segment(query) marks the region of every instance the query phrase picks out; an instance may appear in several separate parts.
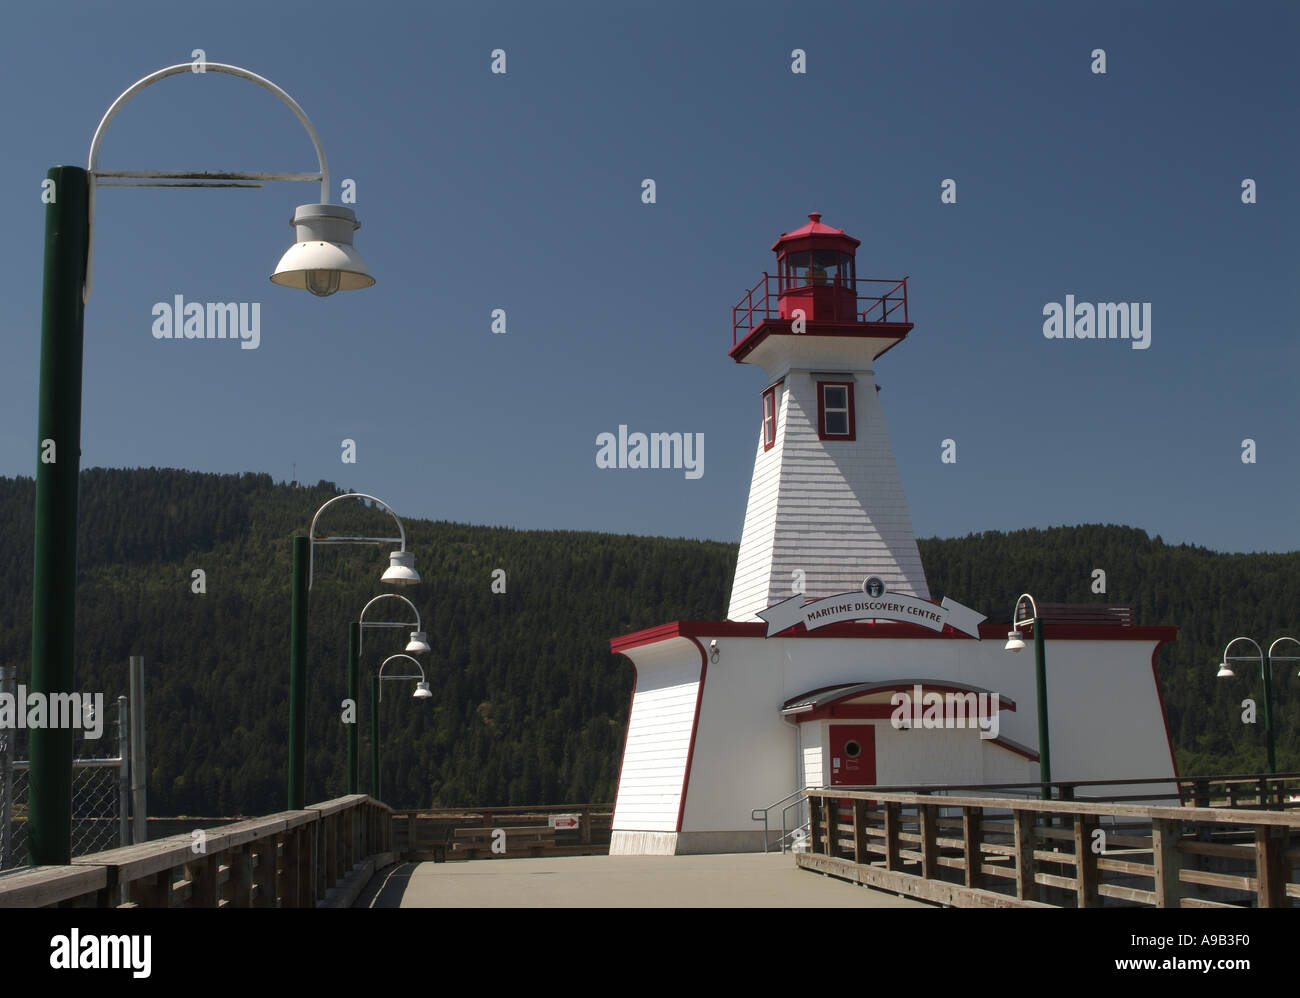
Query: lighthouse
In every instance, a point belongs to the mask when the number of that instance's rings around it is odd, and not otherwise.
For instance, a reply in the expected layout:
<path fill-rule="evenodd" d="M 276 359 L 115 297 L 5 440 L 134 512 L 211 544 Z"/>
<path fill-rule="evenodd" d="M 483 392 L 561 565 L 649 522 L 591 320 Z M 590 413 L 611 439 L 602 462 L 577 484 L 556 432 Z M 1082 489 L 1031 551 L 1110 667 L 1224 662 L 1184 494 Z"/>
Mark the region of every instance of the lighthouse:
<path fill-rule="evenodd" d="M 678 620 L 610 639 L 610 649 L 634 670 L 633 692 L 612 823 L 611 854 L 669 854 L 749 851 L 776 844 L 754 815 L 799 822 L 800 790 L 808 787 L 950 785 L 996 787 L 1038 781 L 1040 772 L 1037 670 L 1007 641 L 1013 608 L 997 623 L 946 593 L 933 599 L 924 574 L 874 379 L 876 363 L 911 333 L 906 279 L 858 278 L 856 254 L 860 241 L 810 215 L 807 224 L 775 240 L 775 274 L 765 273 L 732 310 L 732 360 L 762 369 L 757 447 L 727 620 Z M 1177 776 L 1156 674 L 1156 653 L 1178 634 L 1173 626 L 1136 626 L 1127 608 L 1041 604 L 1033 616 L 1044 628 L 1047 718 L 1050 714 L 1052 777 L 1072 781 Z"/>
<path fill-rule="evenodd" d="M 907 282 L 856 277 L 857 239 L 821 222 L 821 213 L 812 212 L 807 224 L 775 240 L 776 274 L 766 273 L 733 311 L 733 360 L 761 367 L 768 383 L 761 394 L 761 427 L 728 616 L 732 620 L 757 620 L 759 611 L 795 593 L 817 598 L 862 588 L 866 579 L 877 579 L 886 589 L 926 599 L 929 593 L 874 380 L 875 360 L 904 340 L 913 327 L 908 319 Z"/>

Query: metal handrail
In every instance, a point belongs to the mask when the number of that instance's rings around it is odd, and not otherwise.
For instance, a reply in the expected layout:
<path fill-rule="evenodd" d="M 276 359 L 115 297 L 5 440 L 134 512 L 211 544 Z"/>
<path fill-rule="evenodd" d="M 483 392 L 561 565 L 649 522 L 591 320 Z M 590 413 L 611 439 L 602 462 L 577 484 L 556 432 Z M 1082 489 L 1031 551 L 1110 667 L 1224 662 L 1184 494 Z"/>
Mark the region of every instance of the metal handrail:
<path fill-rule="evenodd" d="M 903 313 L 902 323 L 909 322 L 907 295 L 907 276 L 899 280 L 860 278 L 846 280 L 838 276 L 826 284 L 814 282 L 795 284 L 789 276 L 774 275 L 764 272 L 762 277 L 737 305 L 733 307 L 733 347 L 752 331 L 758 323 L 780 317 L 779 299 L 789 294 L 819 287 L 847 289 L 854 293 L 855 307 L 851 316 L 846 315 L 843 321 L 870 323 L 899 322 L 890 318 L 901 306 Z M 863 285 L 889 285 L 883 294 L 862 294 Z"/>
<path fill-rule="evenodd" d="M 764 852 L 768 852 L 769 828 L 769 812 L 777 807 L 792 801 L 797 805 L 803 803 L 804 787 L 791 793 L 763 808 L 756 808 L 751 810 L 751 820 L 763 822 L 763 834 Z M 782 813 L 782 834 L 784 839 L 785 829 L 785 815 L 788 810 L 788 806 Z M 784 853 L 784 843 L 782 850 Z"/>

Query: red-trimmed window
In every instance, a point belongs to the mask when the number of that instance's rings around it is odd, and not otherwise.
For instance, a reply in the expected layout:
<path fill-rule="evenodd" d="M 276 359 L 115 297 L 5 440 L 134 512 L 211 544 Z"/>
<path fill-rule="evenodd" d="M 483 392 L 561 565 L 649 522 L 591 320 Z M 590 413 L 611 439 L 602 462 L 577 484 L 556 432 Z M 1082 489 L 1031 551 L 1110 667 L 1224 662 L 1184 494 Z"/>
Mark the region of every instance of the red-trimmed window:
<path fill-rule="evenodd" d="M 855 418 L 853 382 L 819 382 L 817 383 L 818 397 L 818 420 L 819 438 L 823 440 L 855 440 Z"/>
<path fill-rule="evenodd" d="M 774 445 L 776 437 L 777 421 L 777 401 L 776 394 L 781 382 L 777 382 L 762 393 L 763 423 L 763 435 L 764 451 L 770 450 Z"/>

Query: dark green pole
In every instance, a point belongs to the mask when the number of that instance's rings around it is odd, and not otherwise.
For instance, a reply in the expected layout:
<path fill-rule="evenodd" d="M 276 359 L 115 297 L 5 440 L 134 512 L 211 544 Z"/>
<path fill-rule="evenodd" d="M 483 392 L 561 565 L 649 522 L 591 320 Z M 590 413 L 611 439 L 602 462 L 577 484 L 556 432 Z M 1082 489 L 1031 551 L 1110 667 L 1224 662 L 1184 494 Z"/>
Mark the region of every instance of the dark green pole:
<path fill-rule="evenodd" d="M 293 539 L 293 570 L 291 616 L 290 663 L 288 810 L 302 810 L 304 804 L 307 627 L 308 607 L 308 537 L 296 535 Z"/>
<path fill-rule="evenodd" d="M 1268 772 L 1271 776 L 1276 773 L 1275 758 L 1275 736 L 1271 719 L 1272 705 L 1271 674 L 1271 662 L 1266 655 L 1262 660 L 1262 672 L 1264 696 L 1264 725 L 1266 737 Z"/>
<path fill-rule="evenodd" d="M 380 681 L 378 676 L 372 676 L 371 681 L 371 786 L 370 795 L 376 800 L 382 800 L 380 795 L 379 728 L 379 693 Z"/>
<path fill-rule="evenodd" d="M 353 705 L 353 722 L 347 727 L 347 794 L 352 795 L 357 793 L 359 771 L 358 746 L 358 722 L 356 712 L 359 701 L 359 658 L 361 627 L 360 623 L 354 621 L 349 624 L 349 642 L 347 676 L 347 697 Z"/>
<path fill-rule="evenodd" d="M 31 694 L 73 693 L 77 538 L 84 315 L 83 295 L 89 234 L 89 191 L 87 170 L 58 165 L 47 172 L 52 200 L 46 204 L 35 514 Z M 27 861 L 33 865 L 64 865 L 70 862 L 73 730 L 44 727 L 31 729 L 28 740 L 30 757 L 27 828 Z"/>
<path fill-rule="evenodd" d="M 1035 617 L 1033 621 L 1037 699 L 1038 731 L 1040 758 L 1040 771 L 1042 786 L 1042 799 L 1051 800 L 1051 765 L 1045 661 L 1045 638 L 1042 618 Z"/>

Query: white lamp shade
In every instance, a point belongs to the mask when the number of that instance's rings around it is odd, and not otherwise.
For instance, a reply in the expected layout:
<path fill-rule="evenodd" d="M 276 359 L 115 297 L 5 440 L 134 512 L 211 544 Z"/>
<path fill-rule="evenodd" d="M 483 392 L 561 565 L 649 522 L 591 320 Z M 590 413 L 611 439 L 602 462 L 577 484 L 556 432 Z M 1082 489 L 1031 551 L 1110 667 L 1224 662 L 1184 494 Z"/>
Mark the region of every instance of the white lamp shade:
<path fill-rule="evenodd" d="M 416 690 L 413 694 L 413 698 L 420 699 L 427 699 L 433 697 L 427 680 L 418 682 Z"/>
<path fill-rule="evenodd" d="M 1013 630 L 1008 633 L 1008 639 L 1004 649 L 1005 651 L 1019 652 L 1025 648 L 1025 644 L 1018 631 Z"/>
<path fill-rule="evenodd" d="M 317 204 L 298 206 L 291 223 L 296 228 L 297 242 L 283 255 L 271 277 L 272 282 L 282 286 L 308 290 L 322 298 L 340 290 L 353 290 L 371 286 L 376 282 L 362 257 L 352 244 L 352 232 L 361 226 L 351 209 L 339 205 Z"/>
<path fill-rule="evenodd" d="M 1228 665 L 1226 662 L 1221 663 L 1217 674 L 1217 678 L 1230 678 L 1235 677 L 1235 673 Z"/>
<path fill-rule="evenodd" d="M 427 641 L 427 633 L 423 631 L 412 631 L 410 636 L 410 640 L 404 651 L 408 653 L 417 654 L 428 653 L 432 651 L 431 647 Z"/>
<path fill-rule="evenodd" d="M 399 585 L 413 585 L 420 583 L 420 577 L 414 568 L 414 553 L 407 551 L 393 551 L 390 556 L 390 566 L 381 577 L 381 581 Z"/>

